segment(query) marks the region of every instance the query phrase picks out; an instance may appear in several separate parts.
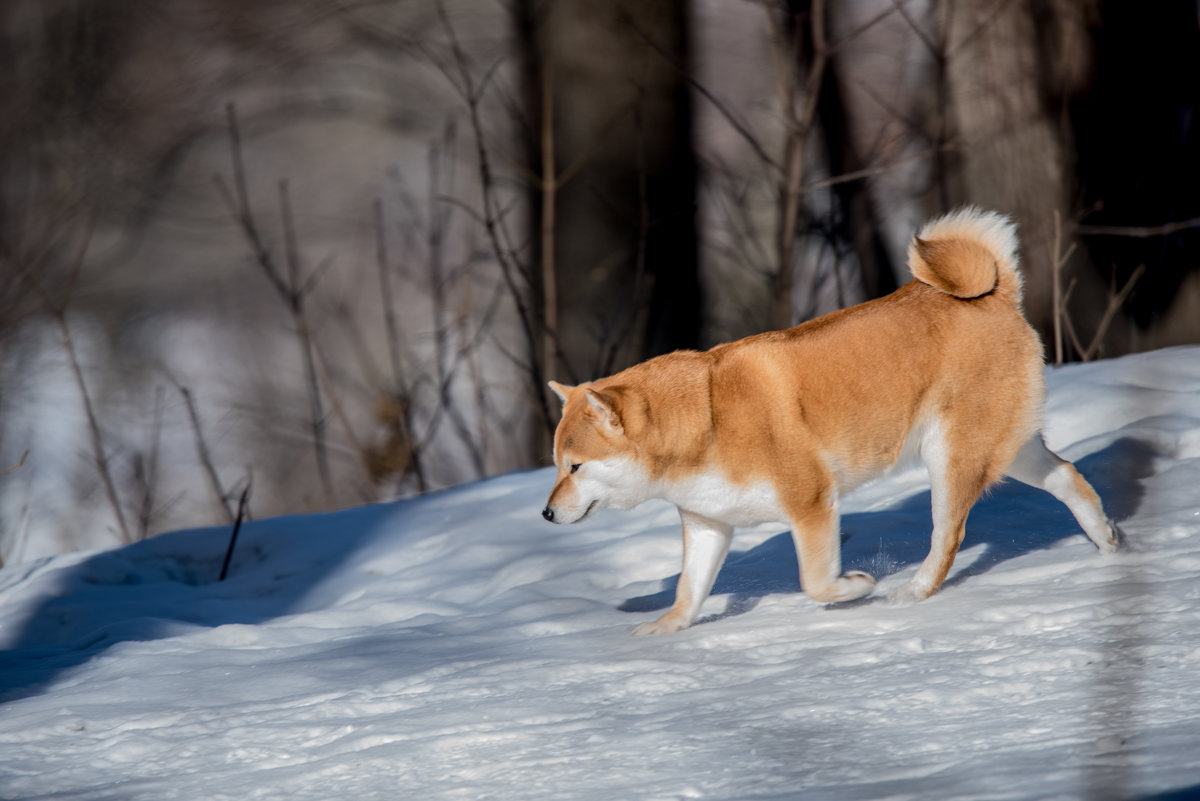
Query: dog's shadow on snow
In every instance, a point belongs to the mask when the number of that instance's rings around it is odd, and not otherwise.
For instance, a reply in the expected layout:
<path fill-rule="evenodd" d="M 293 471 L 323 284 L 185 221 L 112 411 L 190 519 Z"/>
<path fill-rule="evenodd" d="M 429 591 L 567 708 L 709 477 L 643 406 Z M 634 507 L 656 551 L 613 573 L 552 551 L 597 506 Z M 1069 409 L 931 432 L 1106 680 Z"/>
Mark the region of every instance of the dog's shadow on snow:
<path fill-rule="evenodd" d="M 1050 494 L 1008 478 L 985 494 L 971 510 L 962 550 L 943 587 L 954 587 L 1012 558 L 1053 545 L 1063 539 L 1078 537 L 1082 555 L 1095 550 L 1068 509 Z M 914 494 L 890 509 L 842 516 L 842 560 L 845 569 L 863 570 L 880 580 L 919 564 L 929 551 L 932 525 L 930 492 L 926 491 Z M 784 531 L 748 550 L 731 551 L 715 582 L 712 595 L 729 595 L 724 612 L 699 619 L 698 624 L 747 613 L 768 595 L 801 592 L 797 562 L 790 532 Z M 1097 491 L 1109 516 L 1119 523 L 1137 514 L 1144 493 L 1138 480 L 1153 474 L 1152 463 L 1157 454 L 1151 445 L 1127 436 L 1074 463 Z M 643 613 L 665 609 L 673 603 L 679 574 L 664 580 L 658 592 L 628 599 L 618 607 L 622 612 Z M 872 603 L 882 598 L 878 593 L 869 598 L 832 607 Z M 963 551 L 969 551 L 973 559 L 965 559 Z"/>

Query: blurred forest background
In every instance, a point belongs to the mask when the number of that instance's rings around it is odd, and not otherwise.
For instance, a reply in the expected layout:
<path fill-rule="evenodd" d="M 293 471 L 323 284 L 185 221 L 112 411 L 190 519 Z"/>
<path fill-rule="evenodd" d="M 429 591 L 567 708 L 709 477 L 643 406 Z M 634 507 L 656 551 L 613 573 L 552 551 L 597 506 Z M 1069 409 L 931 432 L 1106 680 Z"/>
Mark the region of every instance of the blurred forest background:
<path fill-rule="evenodd" d="M 173 528 L 231 522 L 244 491 L 254 517 L 386 500 L 548 462 L 556 406 L 545 380 L 586 381 L 673 348 L 703 346 L 804 320 L 888 292 L 908 279 L 904 246 L 924 219 L 968 201 L 1013 215 L 1021 228 L 1028 311 L 1052 362 L 1097 358 L 1200 340 L 1200 26 L 1194 0 L 258 0 L 7 0 L 0 7 L 0 470 L 0 558 L 10 563 L 70 549 L 108 546 Z"/>

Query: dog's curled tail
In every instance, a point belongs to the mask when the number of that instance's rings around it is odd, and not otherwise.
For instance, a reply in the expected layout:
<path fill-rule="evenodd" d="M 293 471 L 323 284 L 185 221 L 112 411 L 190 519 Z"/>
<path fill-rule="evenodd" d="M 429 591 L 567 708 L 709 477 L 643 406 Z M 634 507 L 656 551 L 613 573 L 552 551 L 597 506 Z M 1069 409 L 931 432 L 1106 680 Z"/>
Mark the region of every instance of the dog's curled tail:
<path fill-rule="evenodd" d="M 1019 305 L 1021 298 L 1021 279 L 1018 271 L 1017 240 L 1015 225 L 1005 215 L 968 206 L 928 222 L 915 237 L 908 250 L 909 265 L 915 278 L 942 292 L 963 299 L 975 298 L 996 291 Z"/>

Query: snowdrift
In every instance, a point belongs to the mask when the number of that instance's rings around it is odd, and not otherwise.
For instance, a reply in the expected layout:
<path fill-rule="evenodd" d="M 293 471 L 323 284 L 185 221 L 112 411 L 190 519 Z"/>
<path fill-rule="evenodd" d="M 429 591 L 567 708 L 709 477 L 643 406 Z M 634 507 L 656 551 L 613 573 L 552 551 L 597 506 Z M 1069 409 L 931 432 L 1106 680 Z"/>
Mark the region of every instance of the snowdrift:
<path fill-rule="evenodd" d="M 844 563 L 881 579 L 875 598 L 838 608 L 822 607 L 800 593 L 790 537 L 779 526 L 741 530 L 698 626 L 667 638 L 632 638 L 629 629 L 670 604 L 681 552 L 674 509 L 651 502 L 630 513 L 602 512 L 577 527 L 555 527 L 538 518 L 553 473 L 519 473 L 414 500 L 320 515 L 262 520 L 244 526 L 227 582 L 216 582 L 229 532 L 220 528 L 173 533 L 118 550 L 58 557 L 0 570 L 0 797 L 15 799 L 689 799 L 888 799 L 1183 798 L 1200 789 L 1200 350 L 1179 348 L 1049 371 L 1047 442 L 1081 468 L 1129 536 L 1130 551 L 1103 558 L 1053 497 L 1015 483 L 999 484 L 974 508 L 962 552 L 943 591 L 924 603 L 896 608 L 881 597 L 911 575 L 929 547 L 929 493 L 923 469 L 896 473 L 845 499 Z"/>

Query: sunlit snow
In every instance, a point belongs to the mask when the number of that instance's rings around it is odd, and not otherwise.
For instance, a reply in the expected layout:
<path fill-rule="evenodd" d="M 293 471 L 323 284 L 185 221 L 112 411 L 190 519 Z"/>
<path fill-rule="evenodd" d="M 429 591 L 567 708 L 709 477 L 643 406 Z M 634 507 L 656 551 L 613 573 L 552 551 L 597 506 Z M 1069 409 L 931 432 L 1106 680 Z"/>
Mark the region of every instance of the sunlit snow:
<path fill-rule="evenodd" d="M 169 534 L 123 549 L 58 557 L 0 570 L 0 798 L 89 800 L 246 799 L 878 799 L 1182 798 L 1200 789 L 1200 348 L 1180 348 L 1048 371 L 1047 440 L 1091 480 L 1128 535 L 1130 552 L 1101 557 L 1054 498 L 1014 482 L 997 486 L 973 509 L 963 550 L 943 591 L 924 603 L 898 608 L 881 599 L 914 572 L 929 543 L 929 492 L 920 468 L 893 475 L 850 496 L 843 502 L 844 562 L 881 578 L 875 598 L 839 608 L 822 607 L 800 593 L 791 541 L 780 526 L 740 531 L 699 624 L 677 635 L 634 639 L 629 631 L 670 604 L 681 549 L 674 509 L 654 502 L 631 512 L 603 512 L 574 527 L 552 526 L 538 517 L 553 475 L 546 470 L 510 475 L 414 500 L 329 514 L 260 520 L 243 527 L 228 581 L 216 582 L 229 531 L 212 529 Z"/>

